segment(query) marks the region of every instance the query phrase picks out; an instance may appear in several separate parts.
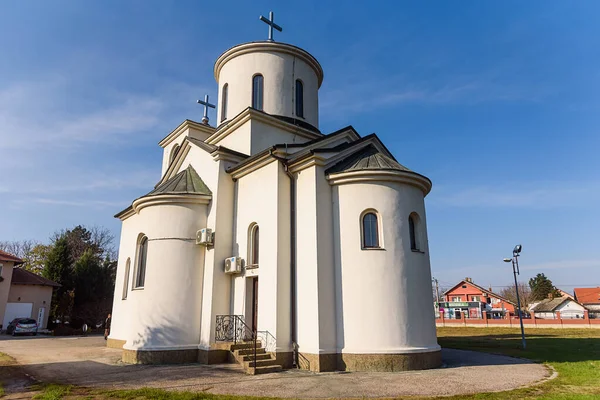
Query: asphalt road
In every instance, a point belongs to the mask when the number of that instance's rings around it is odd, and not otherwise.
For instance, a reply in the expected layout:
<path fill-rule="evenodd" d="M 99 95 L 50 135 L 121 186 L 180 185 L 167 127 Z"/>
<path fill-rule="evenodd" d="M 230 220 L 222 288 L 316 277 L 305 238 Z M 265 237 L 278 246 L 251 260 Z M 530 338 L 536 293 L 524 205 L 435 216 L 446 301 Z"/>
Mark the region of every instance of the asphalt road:
<path fill-rule="evenodd" d="M 23 370 L 36 380 L 110 389 L 150 387 L 187 391 L 203 391 L 222 394 L 303 398 L 334 398 L 393 397 L 414 395 L 427 396 L 438 396 L 508 390 L 537 383 L 549 377 L 551 373 L 545 366 L 520 359 L 482 353 L 447 349 L 443 350 L 444 367 L 432 370 L 388 373 L 354 372 L 311 373 L 306 371 L 290 370 L 278 373 L 254 376 L 246 375 L 239 366 L 232 364 L 209 366 L 196 364 L 159 366 L 125 365 L 120 362 L 120 350 L 106 348 L 102 337 L 51 338 L 37 337 L 12 338 L 2 335 L 0 339 L 0 351 L 14 357 Z"/>

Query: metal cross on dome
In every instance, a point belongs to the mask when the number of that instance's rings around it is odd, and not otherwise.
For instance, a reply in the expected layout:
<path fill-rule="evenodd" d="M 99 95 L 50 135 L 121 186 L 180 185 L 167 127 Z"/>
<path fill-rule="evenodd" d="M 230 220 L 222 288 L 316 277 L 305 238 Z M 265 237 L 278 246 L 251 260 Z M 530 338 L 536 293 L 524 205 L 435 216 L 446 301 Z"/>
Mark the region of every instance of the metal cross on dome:
<path fill-rule="evenodd" d="M 261 15 L 259 19 L 269 25 L 269 34 L 268 41 L 274 41 L 273 36 L 273 29 L 280 31 L 278 32 L 282 32 L 282 27 L 274 23 L 274 12 L 270 11 L 268 19 Z"/>
<path fill-rule="evenodd" d="M 209 120 L 207 113 L 208 113 L 208 108 L 215 108 L 215 105 L 209 103 L 209 96 L 205 94 L 205 98 L 204 101 L 200 100 L 197 100 L 197 103 L 203 105 L 204 107 L 204 112 L 202 120 L 202 123 L 207 125 Z"/>

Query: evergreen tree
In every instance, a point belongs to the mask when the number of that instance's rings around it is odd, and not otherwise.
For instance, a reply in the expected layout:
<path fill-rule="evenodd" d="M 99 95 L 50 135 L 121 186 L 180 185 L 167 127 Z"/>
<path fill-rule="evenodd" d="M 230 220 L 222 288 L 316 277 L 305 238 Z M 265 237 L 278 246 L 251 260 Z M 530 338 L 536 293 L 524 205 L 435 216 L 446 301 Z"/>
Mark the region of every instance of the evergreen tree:
<path fill-rule="evenodd" d="M 529 280 L 529 285 L 531 289 L 531 299 L 534 301 L 540 301 L 545 299 L 549 297 L 550 295 L 554 297 L 560 297 L 560 292 L 555 288 L 550 279 L 546 277 L 544 273 L 539 273 L 534 277 Z"/>
<path fill-rule="evenodd" d="M 54 244 L 47 257 L 47 261 L 43 271 L 43 276 L 60 284 L 61 286 L 55 289 L 53 293 L 51 316 L 53 320 L 57 318 L 64 322 L 65 316 L 69 316 L 71 309 L 71 302 L 67 300 L 72 297 L 68 292 L 72 289 L 73 283 L 72 278 L 71 257 L 67 241 L 65 237 L 60 237 Z"/>

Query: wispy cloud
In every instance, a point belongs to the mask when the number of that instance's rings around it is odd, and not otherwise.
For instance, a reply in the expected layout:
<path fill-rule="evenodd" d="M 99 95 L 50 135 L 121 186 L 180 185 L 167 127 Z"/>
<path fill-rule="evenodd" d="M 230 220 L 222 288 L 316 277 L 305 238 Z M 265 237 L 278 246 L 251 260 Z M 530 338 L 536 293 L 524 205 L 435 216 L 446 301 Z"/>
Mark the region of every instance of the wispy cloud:
<path fill-rule="evenodd" d="M 560 207 L 571 207 L 583 204 L 597 203 L 600 199 L 600 182 L 534 182 L 509 185 L 504 184 L 467 187 L 460 185 L 438 185 L 428 198 L 429 203 L 436 206 L 465 207 L 494 208 L 502 207 L 507 208 L 531 208 L 544 209 Z"/>
<path fill-rule="evenodd" d="M 406 76 L 388 78 L 384 81 L 375 79 L 368 81 L 360 80 L 356 83 L 336 87 L 322 93 L 320 103 L 325 115 L 331 115 L 335 116 L 349 112 L 360 112 L 364 113 L 377 108 L 386 107 L 392 107 L 404 104 L 438 105 L 442 104 L 461 105 L 471 105 L 488 102 L 531 102 L 538 101 L 548 95 L 548 88 L 534 88 L 529 85 L 516 83 L 497 78 L 488 73 L 480 76 L 448 77 L 445 82 L 443 77 L 438 77 L 434 80 L 413 80 Z"/>
<path fill-rule="evenodd" d="M 67 200 L 63 199 L 41 198 L 31 198 L 29 199 L 25 199 L 21 202 L 26 203 L 33 203 L 49 205 L 60 206 L 80 207 L 95 208 L 111 208 L 120 207 L 127 203 L 126 199 L 125 201 L 113 201 L 91 200 L 81 199 L 83 200 Z"/>
<path fill-rule="evenodd" d="M 548 270 L 558 269 L 563 270 L 579 270 L 583 269 L 596 268 L 600 269 L 600 259 L 587 259 L 583 260 L 566 260 L 546 262 L 531 265 L 527 265 L 519 269 L 526 271 L 538 271 L 542 272 Z"/>
<path fill-rule="evenodd" d="M 125 137 L 158 126 L 159 116 L 165 106 L 162 102 L 154 98 L 124 93 L 114 97 L 108 106 L 89 106 L 77 111 L 70 110 L 57 106 L 69 88 L 63 79 L 57 78 L 53 81 L 41 82 L 18 82 L 0 90 L 0 150 L 16 150 L 20 149 L 74 147 L 87 143 L 118 143 Z"/>

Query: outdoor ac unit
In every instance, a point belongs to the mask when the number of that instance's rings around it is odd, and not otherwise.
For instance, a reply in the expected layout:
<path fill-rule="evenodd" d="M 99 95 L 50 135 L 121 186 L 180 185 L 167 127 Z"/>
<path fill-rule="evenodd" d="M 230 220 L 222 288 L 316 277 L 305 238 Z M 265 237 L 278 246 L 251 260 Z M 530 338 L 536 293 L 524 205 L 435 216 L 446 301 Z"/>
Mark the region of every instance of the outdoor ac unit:
<path fill-rule="evenodd" d="M 233 274 L 240 273 L 241 271 L 241 258 L 239 257 L 230 257 L 226 259 L 225 260 L 225 273 L 229 274 Z"/>
<path fill-rule="evenodd" d="M 209 228 L 205 228 L 198 231 L 197 232 L 196 240 L 196 244 L 203 245 L 211 245 L 213 240 L 212 230 Z"/>

